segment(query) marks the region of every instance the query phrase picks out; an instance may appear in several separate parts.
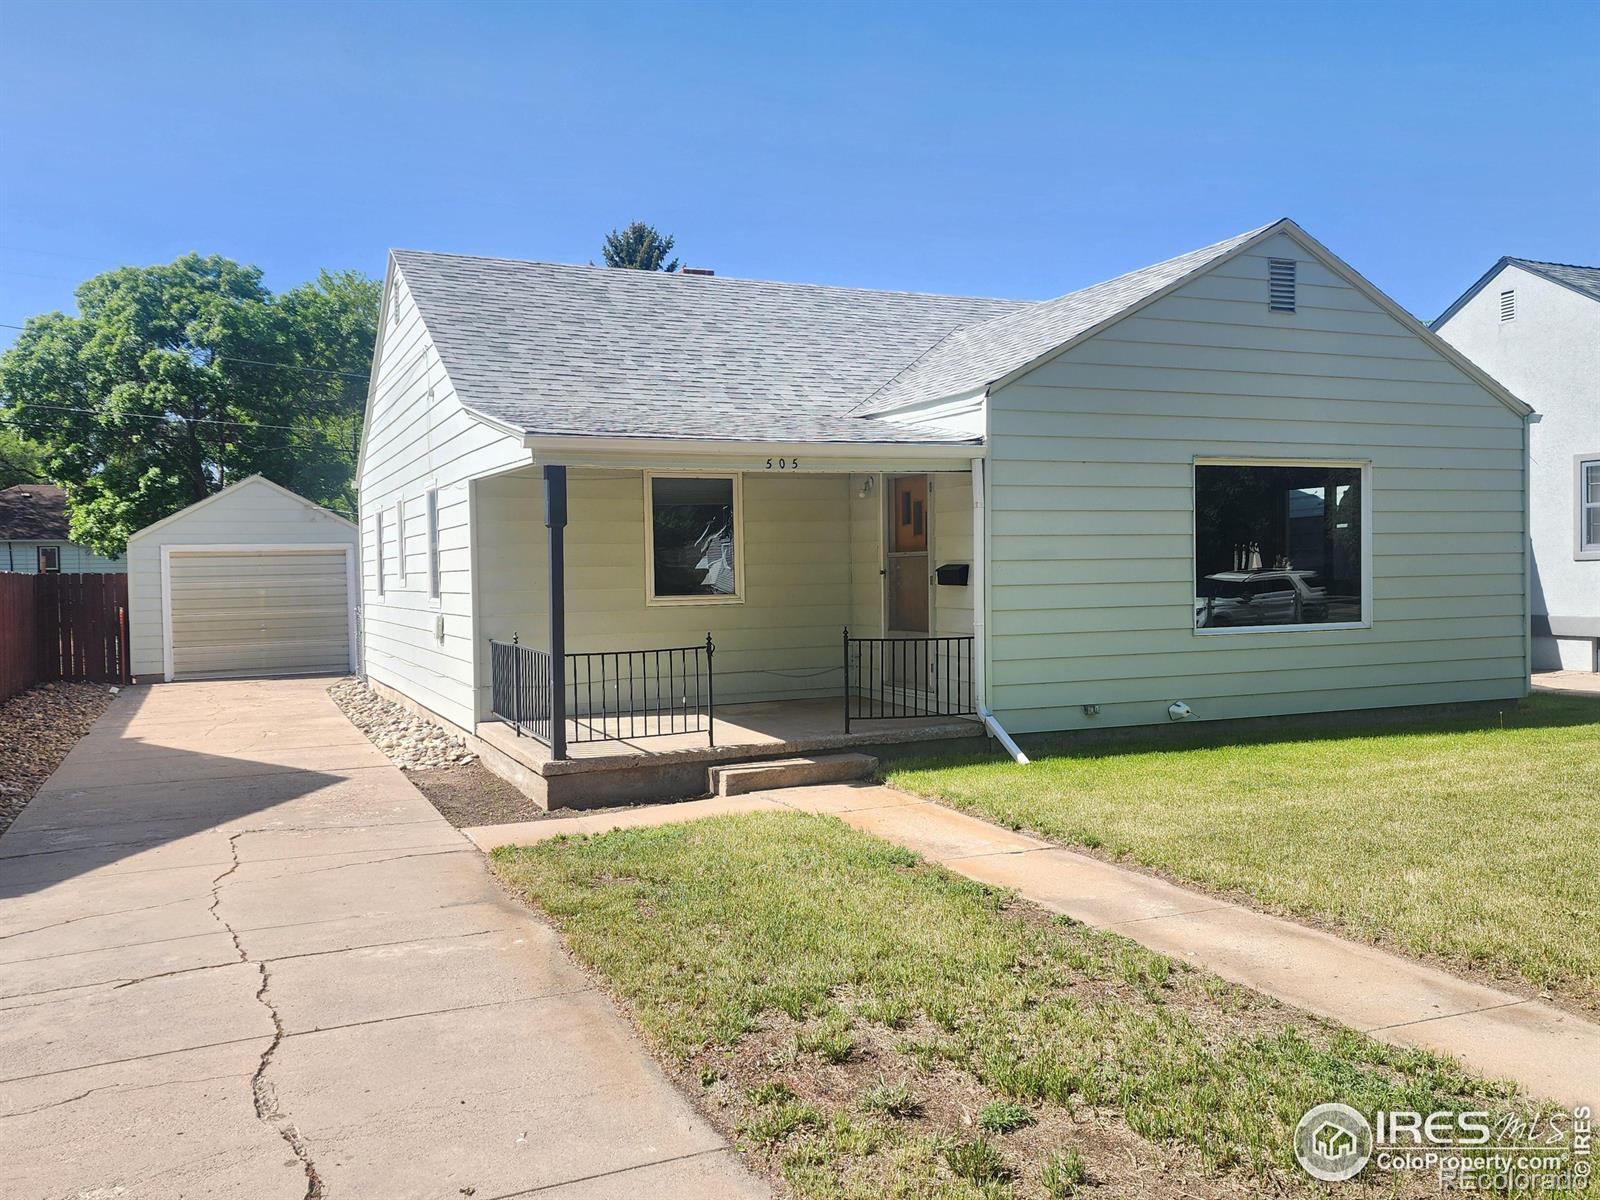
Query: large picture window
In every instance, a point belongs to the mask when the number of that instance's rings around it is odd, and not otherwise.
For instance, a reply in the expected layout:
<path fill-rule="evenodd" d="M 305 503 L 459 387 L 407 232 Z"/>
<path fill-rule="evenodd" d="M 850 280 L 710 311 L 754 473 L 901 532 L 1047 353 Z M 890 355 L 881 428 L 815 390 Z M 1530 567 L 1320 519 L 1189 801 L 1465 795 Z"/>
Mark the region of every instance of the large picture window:
<path fill-rule="evenodd" d="M 656 603 L 735 602 L 742 597 L 742 569 L 740 541 L 739 480 L 735 475 L 693 476 L 647 474 L 649 599 Z"/>
<path fill-rule="evenodd" d="M 1361 624 L 1365 618 L 1364 478 L 1362 466 L 1348 465 L 1198 463 L 1195 468 L 1195 629 L 1205 631 Z"/>

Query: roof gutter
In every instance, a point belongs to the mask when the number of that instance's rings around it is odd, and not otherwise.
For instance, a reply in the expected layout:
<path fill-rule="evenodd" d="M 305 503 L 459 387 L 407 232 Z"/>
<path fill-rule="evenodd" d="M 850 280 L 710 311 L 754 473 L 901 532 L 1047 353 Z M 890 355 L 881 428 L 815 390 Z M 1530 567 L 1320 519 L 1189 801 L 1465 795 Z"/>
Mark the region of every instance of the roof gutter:
<path fill-rule="evenodd" d="M 635 455 L 699 454 L 759 458 L 767 457 L 881 460 L 889 457 L 922 461 L 933 459 L 962 463 L 984 454 L 984 445 L 974 441 L 946 443 L 882 442 L 793 442 L 663 437 L 622 437 L 525 433 L 522 443 L 537 456 L 558 459 L 572 454 Z"/>

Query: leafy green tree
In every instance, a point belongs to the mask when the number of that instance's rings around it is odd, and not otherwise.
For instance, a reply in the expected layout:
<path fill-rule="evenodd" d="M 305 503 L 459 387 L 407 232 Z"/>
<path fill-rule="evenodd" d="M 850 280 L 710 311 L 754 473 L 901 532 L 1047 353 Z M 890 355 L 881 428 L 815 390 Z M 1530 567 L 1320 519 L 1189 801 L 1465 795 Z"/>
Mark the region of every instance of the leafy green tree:
<path fill-rule="evenodd" d="M 79 316 L 50 313 L 30 319 L 15 345 L 0 360 L 0 416 L 41 447 L 46 475 L 67 487 L 72 537 L 104 554 L 121 553 L 128 534 L 216 491 L 227 482 L 259 472 L 313 500 L 348 510 L 353 507 L 353 468 L 381 286 L 355 273 L 329 273 L 275 298 L 262 284 L 260 270 L 216 256 L 189 254 L 163 266 L 116 269 L 89 280 L 77 289 Z"/>
<path fill-rule="evenodd" d="M 675 240 L 672 235 L 663 235 L 655 227 L 635 220 L 623 229 L 615 229 L 606 236 L 602 249 L 603 258 L 607 267 L 672 272 L 679 268 L 679 260 L 674 258 L 668 263 L 665 258 L 673 249 Z"/>
<path fill-rule="evenodd" d="M 22 483 L 34 483 L 46 481 L 43 455 L 39 447 L 23 438 L 14 426 L 0 423 L 0 490 Z"/>

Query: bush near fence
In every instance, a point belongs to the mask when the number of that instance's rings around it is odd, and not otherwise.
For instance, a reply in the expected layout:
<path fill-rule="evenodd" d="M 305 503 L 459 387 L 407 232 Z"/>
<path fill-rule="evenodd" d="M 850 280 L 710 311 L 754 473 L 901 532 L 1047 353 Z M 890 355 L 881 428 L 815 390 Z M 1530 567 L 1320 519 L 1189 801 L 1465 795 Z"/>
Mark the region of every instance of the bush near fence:
<path fill-rule="evenodd" d="M 122 683 L 128 681 L 127 607 L 128 587 L 126 574 L 40 574 L 0 573 L 0 701 L 38 683 L 67 679 Z"/>

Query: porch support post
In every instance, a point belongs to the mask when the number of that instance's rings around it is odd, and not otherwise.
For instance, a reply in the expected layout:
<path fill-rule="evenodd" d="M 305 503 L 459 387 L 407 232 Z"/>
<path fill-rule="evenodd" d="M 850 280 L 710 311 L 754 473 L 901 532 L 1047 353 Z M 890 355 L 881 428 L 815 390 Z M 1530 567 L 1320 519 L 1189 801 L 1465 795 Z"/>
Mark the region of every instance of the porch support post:
<path fill-rule="evenodd" d="M 545 488 L 545 523 L 547 528 L 548 558 L 548 615 L 549 619 L 551 754 L 554 759 L 566 758 L 566 671 L 564 572 L 564 533 L 567 522 L 567 478 L 565 465 L 546 464 L 543 469 Z"/>

